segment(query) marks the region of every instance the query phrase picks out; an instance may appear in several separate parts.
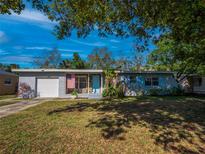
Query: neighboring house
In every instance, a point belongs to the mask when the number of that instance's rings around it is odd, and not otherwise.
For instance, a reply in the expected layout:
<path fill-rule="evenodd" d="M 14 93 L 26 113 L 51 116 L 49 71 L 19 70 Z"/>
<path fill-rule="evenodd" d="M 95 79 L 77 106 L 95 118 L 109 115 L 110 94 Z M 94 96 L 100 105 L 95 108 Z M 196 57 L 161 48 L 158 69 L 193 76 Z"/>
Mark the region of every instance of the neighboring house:
<path fill-rule="evenodd" d="M 1 70 L 0 71 L 0 95 L 15 94 L 17 92 L 18 80 L 18 76 L 16 74 L 8 72 Z"/>
<path fill-rule="evenodd" d="M 73 90 L 76 89 L 78 92 L 79 97 L 96 98 L 101 98 L 104 85 L 104 80 L 103 70 L 83 69 L 17 69 L 12 72 L 19 72 L 19 90 L 22 85 L 28 85 L 34 96 L 39 97 L 54 97 L 69 98 Z M 174 87 L 177 87 L 177 83 L 174 78 L 172 72 L 156 72 L 152 71 L 146 72 L 124 72 L 116 71 L 120 80 L 125 84 L 126 88 L 125 94 L 128 96 L 132 96 L 137 95 L 137 91 L 143 91 L 144 94 L 146 94 L 148 90 L 153 88 L 170 89 Z"/>
<path fill-rule="evenodd" d="M 192 74 L 193 75 L 190 75 L 186 78 L 180 83 L 183 88 L 184 89 L 186 93 L 201 94 L 205 94 L 205 76 L 201 76 Z"/>
<path fill-rule="evenodd" d="M 192 75 L 191 77 L 192 79 L 192 85 L 191 83 L 192 87 L 192 93 L 199 94 L 205 94 L 205 76 Z"/>
<path fill-rule="evenodd" d="M 173 75 L 173 72 L 159 71 L 144 71 L 142 72 L 124 72 L 120 73 L 120 80 L 124 82 L 126 86 L 125 95 L 128 96 L 144 95 L 149 94 L 150 90 L 159 90 L 162 96 L 163 95 L 168 94 L 169 92 L 168 90 L 179 87 Z"/>
<path fill-rule="evenodd" d="M 186 76 L 182 76 L 183 79 L 182 80 L 181 79 L 179 83 L 182 89 L 183 89 L 185 93 L 190 94 L 205 94 L 205 76 L 193 74 Z"/>

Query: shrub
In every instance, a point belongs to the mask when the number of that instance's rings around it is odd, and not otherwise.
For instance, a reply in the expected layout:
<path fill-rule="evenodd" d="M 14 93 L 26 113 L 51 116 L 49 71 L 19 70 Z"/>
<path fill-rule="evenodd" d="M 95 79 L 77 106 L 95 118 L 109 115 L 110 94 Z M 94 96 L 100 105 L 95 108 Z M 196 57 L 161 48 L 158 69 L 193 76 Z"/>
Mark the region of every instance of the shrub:
<path fill-rule="evenodd" d="M 103 93 L 102 94 L 103 97 L 116 98 L 123 98 L 124 96 L 124 89 L 122 84 L 120 83 L 118 83 L 115 88 L 113 85 L 110 85 L 108 88 L 104 89 Z"/>
<path fill-rule="evenodd" d="M 109 88 L 104 89 L 103 94 L 102 92 L 103 97 L 107 97 L 111 98 L 112 97 L 116 97 L 117 91 L 116 93 L 116 89 L 112 86 L 107 87 Z"/>
<path fill-rule="evenodd" d="M 77 91 L 78 90 L 74 89 L 71 94 L 72 95 L 77 97 L 78 95 Z"/>
<path fill-rule="evenodd" d="M 31 98 L 35 97 L 35 93 L 34 90 L 32 90 L 30 86 L 28 84 L 24 83 L 20 83 L 18 92 L 18 96 L 24 98 L 24 99 Z"/>
<path fill-rule="evenodd" d="M 126 95 L 124 95 L 124 90 L 123 85 L 119 83 L 120 84 L 117 84 L 116 91 L 116 95 L 118 98 L 122 98 Z"/>
<path fill-rule="evenodd" d="M 146 93 L 142 90 L 137 90 L 136 92 L 136 96 L 142 96 Z"/>
<path fill-rule="evenodd" d="M 148 94 L 152 96 L 158 96 L 163 94 L 163 89 L 159 88 L 151 88 L 153 89 L 149 89 Z"/>
<path fill-rule="evenodd" d="M 184 94 L 183 90 L 179 87 L 175 87 L 170 90 L 170 94 L 174 96 L 183 95 Z"/>

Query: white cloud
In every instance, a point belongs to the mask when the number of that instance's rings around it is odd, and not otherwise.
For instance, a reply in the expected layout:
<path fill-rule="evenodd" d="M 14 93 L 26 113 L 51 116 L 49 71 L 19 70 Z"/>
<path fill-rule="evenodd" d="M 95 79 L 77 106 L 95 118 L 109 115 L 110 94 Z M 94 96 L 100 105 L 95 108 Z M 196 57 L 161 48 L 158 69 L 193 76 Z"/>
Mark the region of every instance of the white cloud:
<path fill-rule="evenodd" d="M 106 44 L 101 42 L 97 42 L 89 43 L 85 42 L 72 39 L 68 39 L 71 41 L 75 43 L 84 45 L 88 46 L 92 46 L 99 47 L 106 46 Z"/>
<path fill-rule="evenodd" d="M 117 49 L 119 47 L 113 46 L 110 47 L 113 49 Z"/>
<path fill-rule="evenodd" d="M 0 55 L 4 55 L 8 54 L 8 52 L 1 49 L 0 50 Z"/>
<path fill-rule="evenodd" d="M 6 35 L 3 31 L 0 31 L 0 43 L 3 43 L 8 41 L 8 39 Z"/>
<path fill-rule="evenodd" d="M 68 52 L 83 52 L 81 50 L 69 49 L 64 49 L 60 48 L 57 50 Z"/>
<path fill-rule="evenodd" d="M 26 63 L 31 62 L 33 62 L 33 58 L 32 57 L 24 56 L 3 56 L 5 57 L 1 57 L 0 60 L 4 62 L 9 62 L 7 61 L 11 62 L 12 61 L 16 63 L 23 62 L 28 62 Z"/>
<path fill-rule="evenodd" d="M 120 43 L 121 42 L 115 39 L 111 39 L 110 42 L 116 43 Z"/>
<path fill-rule="evenodd" d="M 74 54 L 63 53 L 65 54 L 61 54 L 62 57 L 70 57 Z"/>
<path fill-rule="evenodd" d="M 37 46 L 33 47 L 26 47 L 23 49 L 32 50 L 53 50 L 53 48 L 49 47 L 40 47 Z M 60 51 L 69 52 L 81 52 L 83 51 L 76 49 L 78 50 L 72 49 L 68 49 L 60 48 L 56 48 Z"/>
<path fill-rule="evenodd" d="M 27 21 L 29 20 L 37 22 L 51 23 L 51 21 L 46 17 L 48 16 L 46 16 L 42 13 L 38 11 L 34 10 L 30 10 L 26 9 L 27 10 L 21 11 L 23 12 L 19 15 L 15 13 L 12 14 L 13 18 L 14 16 L 16 20 L 23 20 Z"/>
<path fill-rule="evenodd" d="M 69 58 L 73 57 L 73 54 L 69 53 L 71 54 L 67 53 L 64 53 L 60 55 L 64 58 L 68 58 L 71 57 Z M 81 58 L 87 58 L 87 54 L 79 54 Z"/>
<path fill-rule="evenodd" d="M 46 47 L 26 47 L 23 49 L 32 50 L 52 50 L 54 48 Z"/>
<path fill-rule="evenodd" d="M 6 20 L 13 20 L 22 22 L 26 22 L 26 23 L 34 25 L 42 28 L 51 30 L 57 22 L 52 21 L 48 19 L 48 17 L 41 12 L 36 10 L 30 10 L 26 9 L 22 11 L 21 14 L 12 13 L 11 15 L 4 15 L 6 18 Z"/>

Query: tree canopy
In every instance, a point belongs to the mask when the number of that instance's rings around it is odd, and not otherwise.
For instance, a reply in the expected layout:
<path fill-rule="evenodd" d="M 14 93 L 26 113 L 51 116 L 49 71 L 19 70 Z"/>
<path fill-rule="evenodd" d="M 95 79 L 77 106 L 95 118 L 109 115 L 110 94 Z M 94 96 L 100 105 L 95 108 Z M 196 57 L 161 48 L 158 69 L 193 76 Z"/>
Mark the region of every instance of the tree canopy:
<path fill-rule="evenodd" d="M 85 37 L 94 30 L 97 30 L 100 36 L 114 35 L 120 37 L 134 36 L 136 39 L 136 47 L 139 50 L 145 50 L 150 39 L 154 41 L 160 41 L 165 37 L 173 42 L 172 49 L 172 53 L 176 61 L 180 62 L 181 64 L 185 63 L 197 67 L 195 70 L 198 70 L 198 67 L 203 68 L 205 64 L 205 0 L 179 0 L 181 1 L 173 0 L 119 0 L 88 0 L 84 1 L 70 0 L 69 1 L 55 0 L 44 1 L 38 0 L 28 0 L 32 2 L 33 6 L 46 14 L 48 18 L 57 22 L 55 29 L 56 36 L 60 39 L 70 36 L 74 29 L 79 37 Z M 25 7 L 20 0 L 13 4 L 11 0 L 7 2 L 0 3 L 1 9 L 1 13 L 10 13 L 12 10 L 18 13 Z M 137 44 L 139 41 L 144 43 L 141 48 L 141 44 Z"/>
<path fill-rule="evenodd" d="M 18 14 L 22 13 L 21 12 L 25 7 L 25 5 L 24 5 L 22 0 L 0 0 L 0 14 L 12 14 L 10 13 L 14 12 Z"/>
<path fill-rule="evenodd" d="M 6 71 L 11 72 L 12 69 L 18 69 L 21 67 L 17 64 L 4 64 L 0 63 L 0 70 L 2 70 Z"/>
<path fill-rule="evenodd" d="M 67 69 L 65 68 L 70 69 L 84 69 L 86 66 L 86 64 L 84 60 L 82 59 L 81 59 L 80 55 L 76 52 L 74 52 L 73 55 L 72 59 L 68 58 L 64 60 L 62 60 L 62 61 L 59 65 L 60 68 Z"/>
<path fill-rule="evenodd" d="M 112 52 L 108 50 L 109 49 L 104 47 L 102 48 L 95 48 L 88 56 L 88 61 L 89 67 L 93 68 L 94 69 L 106 69 L 113 68 L 114 66 L 115 61 L 112 57 Z"/>
<path fill-rule="evenodd" d="M 41 68 L 58 68 L 59 66 L 59 64 L 61 60 L 61 55 L 57 48 L 55 48 L 51 51 L 49 51 L 45 52 L 45 54 L 41 56 L 37 57 L 35 57 L 34 64 L 36 67 Z"/>
<path fill-rule="evenodd" d="M 155 44 L 157 45 L 157 49 L 152 52 L 148 57 L 147 66 L 148 68 L 153 70 L 168 71 L 176 71 L 177 73 L 177 79 L 181 79 L 181 76 L 185 74 L 191 74 L 195 73 L 200 74 L 205 74 L 205 67 L 204 62 L 201 61 L 203 58 L 205 61 L 204 57 L 199 57 L 203 55 L 201 50 L 199 50 L 193 51 L 189 44 L 181 44 L 180 48 L 177 51 L 175 48 L 175 43 L 173 40 L 166 38 L 162 38 Z"/>

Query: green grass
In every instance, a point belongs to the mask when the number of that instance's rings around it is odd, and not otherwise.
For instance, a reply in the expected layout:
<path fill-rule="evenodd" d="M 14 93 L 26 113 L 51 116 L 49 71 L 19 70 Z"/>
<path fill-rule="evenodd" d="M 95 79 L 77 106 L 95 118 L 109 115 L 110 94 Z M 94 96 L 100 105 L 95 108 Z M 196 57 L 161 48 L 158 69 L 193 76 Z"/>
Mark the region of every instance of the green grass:
<path fill-rule="evenodd" d="M 23 100 L 9 100 L 7 101 L 0 101 L 0 108 L 2 106 L 14 104 Z"/>
<path fill-rule="evenodd" d="M 155 153 L 159 154 L 170 153 L 205 153 L 205 99 L 196 97 L 139 97 L 135 98 L 116 99 L 111 101 L 101 100 L 84 100 L 50 101 L 10 116 L 0 119 L 0 153 Z"/>
<path fill-rule="evenodd" d="M 13 104 L 18 102 L 25 101 L 25 99 L 19 98 L 15 96 L 17 95 L 2 95 L 4 96 L 0 96 L 0 107 L 3 106 Z"/>
<path fill-rule="evenodd" d="M 13 98 L 17 97 L 15 96 L 17 95 L 0 95 L 0 100 L 8 99 Z"/>

